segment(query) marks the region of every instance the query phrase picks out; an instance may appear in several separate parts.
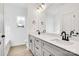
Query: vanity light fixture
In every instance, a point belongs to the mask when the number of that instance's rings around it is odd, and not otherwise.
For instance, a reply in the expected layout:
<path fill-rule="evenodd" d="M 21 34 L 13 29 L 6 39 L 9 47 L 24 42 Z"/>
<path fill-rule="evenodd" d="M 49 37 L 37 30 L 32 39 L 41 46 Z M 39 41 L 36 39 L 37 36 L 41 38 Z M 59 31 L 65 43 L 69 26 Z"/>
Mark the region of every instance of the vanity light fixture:
<path fill-rule="evenodd" d="M 46 5 L 47 4 L 43 3 L 37 7 L 37 12 L 40 13 L 46 9 Z"/>
<path fill-rule="evenodd" d="M 40 14 L 42 10 L 39 6 L 37 9 L 38 14 L 39 12 Z"/>
<path fill-rule="evenodd" d="M 46 4 L 44 3 L 42 3 L 41 6 L 42 9 L 45 9 L 46 8 Z"/>

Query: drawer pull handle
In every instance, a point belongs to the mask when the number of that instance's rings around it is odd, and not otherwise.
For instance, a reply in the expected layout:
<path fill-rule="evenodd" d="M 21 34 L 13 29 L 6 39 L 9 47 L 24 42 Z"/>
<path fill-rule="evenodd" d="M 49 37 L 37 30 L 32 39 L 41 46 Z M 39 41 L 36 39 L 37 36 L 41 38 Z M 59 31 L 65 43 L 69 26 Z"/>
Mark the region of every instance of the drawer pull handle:
<path fill-rule="evenodd" d="M 39 42 L 39 40 L 35 40 L 38 42 Z"/>
<path fill-rule="evenodd" d="M 30 40 L 30 43 L 32 43 L 32 40 Z"/>
<path fill-rule="evenodd" d="M 37 46 L 36 49 L 39 49 Z"/>
<path fill-rule="evenodd" d="M 51 56 L 53 55 L 48 55 Z"/>
<path fill-rule="evenodd" d="M 1 46 L 1 41 L 0 44 Z"/>
<path fill-rule="evenodd" d="M 44 47 L 44 42 L 43 45 Z"/>

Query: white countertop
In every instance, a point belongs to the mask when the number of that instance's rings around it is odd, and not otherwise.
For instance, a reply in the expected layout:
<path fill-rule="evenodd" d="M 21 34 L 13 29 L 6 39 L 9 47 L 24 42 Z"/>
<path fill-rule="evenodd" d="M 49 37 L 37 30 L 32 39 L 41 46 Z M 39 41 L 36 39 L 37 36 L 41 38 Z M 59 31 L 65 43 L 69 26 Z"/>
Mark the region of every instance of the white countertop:
<path fill-rule="evenodd" d="M 61 37 L 58 35 L 57 34 L 46 34 L 46 33 L 45 34 L 40 34 L 39 36 L 38 34 L 33 34 L 33 33 L 30 33 L 30 35 L 32 35 L 38 38 L 40 38 L 41 40 L 43 40 L 52 44 L 53 44 L 59 47 L 62 48 L 71 52 L 75 53 L 74 53 L 79 55 L 79 41 L 77 41 L 76 40 L 74 41 L 74 40 L 70 39 L 70 41 L 65 41 L 61 39 Z M 59 39 L 58 41 L 57 39 Z M 57 41 L 56 40 L 57 40 Z"/>

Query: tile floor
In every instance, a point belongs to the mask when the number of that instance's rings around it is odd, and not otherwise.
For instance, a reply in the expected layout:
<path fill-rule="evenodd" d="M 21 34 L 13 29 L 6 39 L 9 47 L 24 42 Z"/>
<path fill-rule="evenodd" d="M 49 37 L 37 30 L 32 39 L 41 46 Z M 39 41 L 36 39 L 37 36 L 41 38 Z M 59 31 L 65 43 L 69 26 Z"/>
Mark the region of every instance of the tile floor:
<path fill-rule="evenodd" d="M 32 56 L 32 55 L 31 51 L 30 51 L 26 49 L 26 45 L 23 45 L 19 46 L 11 47 L 10 51 L 9 52 L 8 56 Z"/>

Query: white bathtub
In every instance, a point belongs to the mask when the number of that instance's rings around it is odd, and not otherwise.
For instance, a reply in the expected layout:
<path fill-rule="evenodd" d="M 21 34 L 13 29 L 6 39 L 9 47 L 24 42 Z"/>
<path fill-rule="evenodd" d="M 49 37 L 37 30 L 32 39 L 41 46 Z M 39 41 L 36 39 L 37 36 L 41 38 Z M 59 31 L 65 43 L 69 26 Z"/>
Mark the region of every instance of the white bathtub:
<path fill-rule="evenodd" d="M 7 56 L 11 46 L 11 41 L 9 40 L 5 40 L 4 45 L 4 55 Z"/>

